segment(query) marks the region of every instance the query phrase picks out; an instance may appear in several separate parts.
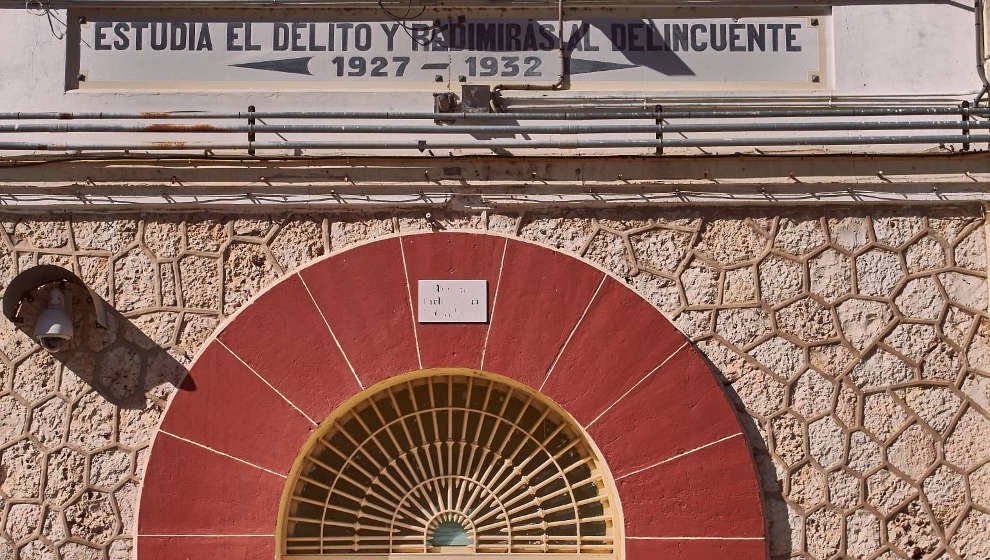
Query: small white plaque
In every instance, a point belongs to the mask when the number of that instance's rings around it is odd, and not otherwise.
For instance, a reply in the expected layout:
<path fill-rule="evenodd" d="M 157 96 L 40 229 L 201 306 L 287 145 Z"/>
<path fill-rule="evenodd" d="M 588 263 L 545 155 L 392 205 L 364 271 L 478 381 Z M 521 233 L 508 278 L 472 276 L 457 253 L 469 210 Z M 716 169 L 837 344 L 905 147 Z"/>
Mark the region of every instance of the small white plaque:
<path fill-rule="evenodd" d="M 420 323 L 484 323 L 488 321 L 488 304 L 487 280 L 418 280 L 418 314 Z"/>

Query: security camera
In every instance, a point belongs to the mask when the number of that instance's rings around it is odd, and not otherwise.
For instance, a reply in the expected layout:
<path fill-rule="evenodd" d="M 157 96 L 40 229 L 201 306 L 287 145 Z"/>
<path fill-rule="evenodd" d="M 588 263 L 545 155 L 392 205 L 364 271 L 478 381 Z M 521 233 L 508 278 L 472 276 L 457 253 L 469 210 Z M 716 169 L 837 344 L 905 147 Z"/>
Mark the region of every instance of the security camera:
<path fill-rule="evenodd" d="M 43 310 L 38 319 L 33 333 L 43 348 L 51 352 L 58 352 L 66 348 L 73 335 L 73 329 L 71 313 L 71 301 L 59 286 L 50 291 L 48 304 L 47 308 Z"/>

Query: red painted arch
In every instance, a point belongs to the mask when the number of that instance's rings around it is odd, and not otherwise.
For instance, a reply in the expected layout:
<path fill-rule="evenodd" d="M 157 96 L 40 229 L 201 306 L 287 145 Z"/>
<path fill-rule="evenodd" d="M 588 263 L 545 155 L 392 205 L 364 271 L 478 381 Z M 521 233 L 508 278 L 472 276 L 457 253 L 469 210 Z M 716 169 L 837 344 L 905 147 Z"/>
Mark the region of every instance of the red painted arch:
<path fill-rule="evenodd" d="M 190 369 L 195 390 L 178 392 L 171 403 L 149 459 L 140 505 L 138 550 L 139 560 L 219 558 L 269 559 L 273 556 L 275 527 L 286 474 L 317 424 L 345 401 L 364 389 L 397 374 L 433 367 L 475 368 L 507 376 L 538 390 L 567 410 L 586 430 L 601 451 L 617 485 L 624 520 L 626 558 L 766 558 L 765 524 L 754 464 L 738 420 L 714 374 L 686 338 L 655 309 L 626 286 L 585 262 L 535 245 L 491 235 L 470 233 L 432 233 L 379 240 L 321 260 L 269 289 L 228 323 Z M 413 310 L 418 279 L 488 279 L 490 324 L 417 324 Z"/>

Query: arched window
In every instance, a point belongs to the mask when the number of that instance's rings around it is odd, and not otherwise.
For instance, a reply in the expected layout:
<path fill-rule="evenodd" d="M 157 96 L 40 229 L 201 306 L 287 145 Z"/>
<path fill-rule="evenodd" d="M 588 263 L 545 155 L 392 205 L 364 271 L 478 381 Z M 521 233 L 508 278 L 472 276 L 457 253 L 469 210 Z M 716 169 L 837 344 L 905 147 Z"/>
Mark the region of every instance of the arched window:
<path fill-rule="evenodd" d="M 396 378 L 365 392 L 325 422 L 304 449 L 290 475 L 280 518 L 281 557 L 312 557 L 366 554 L 470 554 L 475 553 L 586 554 L 615 559 L 621 550 L 621 524 L 610 475 L 583 431 L 558 407 L 530 389 L 495 376 L 474 372 L 430 371 Z"/>

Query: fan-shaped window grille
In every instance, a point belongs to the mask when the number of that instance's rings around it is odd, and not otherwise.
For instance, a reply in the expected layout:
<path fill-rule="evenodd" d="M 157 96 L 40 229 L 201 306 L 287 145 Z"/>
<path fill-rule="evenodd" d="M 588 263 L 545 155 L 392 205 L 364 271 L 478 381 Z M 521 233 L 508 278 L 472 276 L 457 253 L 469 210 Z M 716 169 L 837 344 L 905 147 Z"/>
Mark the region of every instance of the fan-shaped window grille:
<path fill-rule="evenodd" d="M 377 391 L 324 423 L 294 467 L 283 505 L 281 552 L 286 557 L 324 557 L 329 555 L 462 554 L 482 553 L 509 554 L 516 558 L 549 554 L 583 555 L 617 559 L 621 547 L 616 508 L 612 499 L 614 484 L 580 429 L 553 405 L 529 389 L 475 373 L 437 373 L 406 378 Z"/>

